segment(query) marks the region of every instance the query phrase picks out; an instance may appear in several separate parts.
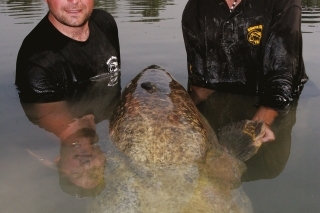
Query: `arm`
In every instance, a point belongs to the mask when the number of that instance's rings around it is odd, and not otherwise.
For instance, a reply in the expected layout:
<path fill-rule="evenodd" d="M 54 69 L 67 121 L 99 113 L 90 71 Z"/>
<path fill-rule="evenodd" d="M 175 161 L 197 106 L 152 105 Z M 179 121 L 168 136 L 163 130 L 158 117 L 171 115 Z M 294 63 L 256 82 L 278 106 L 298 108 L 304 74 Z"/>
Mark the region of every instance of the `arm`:
<path fill-rule="evenodd" d="M 187 57 L 188 81 L 189 85 L 196 85 L 200 87 L 204 87 L 203 82 L 205 77 L 206 67 L 204 66 L 205 54 L 205 34 L 202 28 L 201 23 L 201 11 L 199 11 L 199 1 L 193 0 L 189 0 L 183 12 L 182 19 L 182 29 L 184 41 Z M 188 90 L 192 90 L 189 87 Z"/>
<path fill-rule="evenodd" d="M 24 64 L 24 67 L 17 70 L 16 77 L 17 81 L 16 86 L 19 91 L 19 95 L 21 102 L 28 103 L 40 103 L 55 102 L 65 100 L 67 95 L 68 88 L 68 84 L 66 81 L 66 74 L 64 72 L 67 68 L 65 64 L 62 63 L 54 65 L 50 65 L 48 61 L 50 57 L 45 54 L 41 54 L 33 61 L 30 60 L 28 63 Z M 49 69 L 42 66 L 37 64 L 40 60 L 40 63 L 48 65 Z M 56 69 L 57 66 L 60 69 Z"/>
<path fill-rule="evenodd" d="M 59 101 L 61 102 L 45 103 L 36 103 L 32 104 L 28 103 L 22 103 L 22 106 L 26 115 L 31 122 L 37 125 L 41 128 L 44 128 L 46 131 L 51 132 L 58 136 L 63 131 L 67 128 L 68 124 L 72 123 L 73 122 L 73 118 L 69 111 L 66 101 Z"/>
<path fill-rule="evenodd" d="M 49 64 L 49 58 L 47 54 L 43 53 L 35 56 L 34 60 L 27 59 L 23 64 L 21 59 L 17 61 L 18 66 L 17 67 L 16 80 L 17 78 L 16 84 L 19 91 L 19 95 L 20 101 L 26 115 L 31 122 L 48 131 L 57 134 L 61 132 L 65 126 L 62 125 L 71 121 L 72 119 L 67 104 L 64 100 L 66 97 L 66 84 L 62 75 L 61 76 L 59 71 L 52 69 L 47 69 L 37 63 L 44 64 Z"/>
<path fill-rule="evenodd" d="M 262 106 L 275 109 L 277 111 L 282 111 L 288 109 L 295 95 L 299 94 L 298 87 L 301 82 L 301 77 L 304 73 L 304 70 L 302 56 L 302 45 L 301 22 L 301 12 L 300 1 L 295 0 L 291 1 L 280 0 L 275 4 L 271 23 L 267 24 L 266 28 L 270 28 L 269 33 L 265 39 L 265 46 L 263 58 L 263 70 L 260 76 L 259 91 L 260 98 L 259 105 Z"/>
<path fill-rule="evenodd" d="M 289 109 L 294 97 L 300 94 L 299 87 L 306 78 L 304 70 L 302 55 L 302 44 L 301 21 L 301 10 L 300 1 L 289 1 L 279 0 L 274 7 L 274 16 L 272 21 L 270 24 L 270 33 L 265 45 L 265 49 L 263 57 L 263 72 L 260 79 L 259 92 L 259 107 L 252 120 L 262 120 L 266 125 L 266 133 L 263 139 L 264 142 L 271 141 L 276 138 L 270 128 L 275 118 L 278 116 L 279 112 L 287 111 Z M 302 78 L 303 74 L 305 79 Z"/>

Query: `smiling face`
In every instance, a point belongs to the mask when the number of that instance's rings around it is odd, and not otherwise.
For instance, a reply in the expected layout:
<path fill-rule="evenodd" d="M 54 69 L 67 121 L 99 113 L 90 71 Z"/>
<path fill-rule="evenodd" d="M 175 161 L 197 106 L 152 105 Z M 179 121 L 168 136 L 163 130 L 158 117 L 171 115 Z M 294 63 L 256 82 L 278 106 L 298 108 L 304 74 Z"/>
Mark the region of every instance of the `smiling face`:
<path fill-rule="evenodd" d="M 49 19 L 58 29 L 62 27 L 80 27 L 86 25 L 89 18 L 92 12 L 94 4 L 94 0 L 46 0 L 47 3 L 49 8 Z"/>

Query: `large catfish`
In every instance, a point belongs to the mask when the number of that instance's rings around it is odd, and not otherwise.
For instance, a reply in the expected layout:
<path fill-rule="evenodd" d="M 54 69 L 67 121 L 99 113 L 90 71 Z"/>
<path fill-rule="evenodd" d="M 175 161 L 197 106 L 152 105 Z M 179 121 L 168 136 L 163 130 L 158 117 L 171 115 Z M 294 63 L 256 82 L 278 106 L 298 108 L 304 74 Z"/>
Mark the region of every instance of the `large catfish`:
<path fill-rule="evenodd" d="M 245 170 L 244 161 L 254 155 L 261 144 L 261 138 L 264 133 L 264 129 L 262 123 L 246 120 L 228 126 L 222 129 L 219 143 L 215 134 L 206 120 L 199 112 L 186 91 L 167 71 L 155 65 L 147 68 L 140 72 L 125 88 L 110 120 L 110 135 L 113 142 L 125 160 L 119 161 L 113 160 L 113 168 L 106 172 L 106 179 L 107 187 L 92 207 L 92 212 L 138 212 L 145 213 L 162 212 L 166 213 L 195 212 L 252 212 L 251 202 L 241 188 L 241 175 Z"/>

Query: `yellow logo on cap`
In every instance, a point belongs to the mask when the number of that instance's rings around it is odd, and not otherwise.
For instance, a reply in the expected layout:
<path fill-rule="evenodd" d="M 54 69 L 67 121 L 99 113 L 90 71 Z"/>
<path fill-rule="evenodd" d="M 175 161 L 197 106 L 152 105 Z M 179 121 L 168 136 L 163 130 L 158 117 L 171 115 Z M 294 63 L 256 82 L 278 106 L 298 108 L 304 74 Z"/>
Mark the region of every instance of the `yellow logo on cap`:
<path fill-rule="evenodd" d="M 260 44 L 260 41 L 262 36 L 262 32 L 263 26 L 261 25 L 258 25 L 250 27 L 247 29 L 248 33 L 247 38 L 250 43 L 254 45 L 256 45 Z"/>

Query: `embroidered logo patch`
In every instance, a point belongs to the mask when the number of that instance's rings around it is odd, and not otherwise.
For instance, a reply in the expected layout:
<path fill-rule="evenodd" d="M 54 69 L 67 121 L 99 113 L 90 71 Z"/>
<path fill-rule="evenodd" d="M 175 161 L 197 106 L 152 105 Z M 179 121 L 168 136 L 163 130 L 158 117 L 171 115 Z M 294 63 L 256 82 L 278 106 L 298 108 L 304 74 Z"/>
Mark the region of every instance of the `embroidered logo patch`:
<path fill-rule="evenodd" d="M 263 26 L 261 25 L 258 25 L 250 27 L 246 30 L 248 31 L 247 39 L 251 44 L 255 45 L 259 45 L 260 43 L 261 38 L 262 36 L 262 32 Z"/>
<path fill-rule="evenodd" d="M 118 74 L 119 76 L 118 72 L 120 71 L 117 57 L 113 56 L 106 62 L 106 63 L 108 67 L 108 71 L 111 75 L 110 80 L 108 84 L 108 86 L 113 86 L 117 84 L 118 82 Z"/>
<path fill-rule="evenodd" d="M 108 86 L 113 86 L 118 84 L 118 78 L 120 75 L 120 69 L 117 57 L 113 56 L 111 56 L 106 63 L 107 67 L 107 72 L 105 72 L 101 74 L 99 74 L 90 78 L 91 81 L 99 81 L 102 79 L 109 79 Z"/>

